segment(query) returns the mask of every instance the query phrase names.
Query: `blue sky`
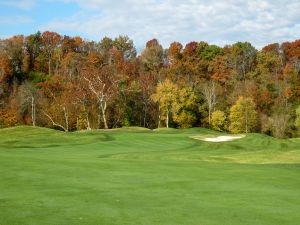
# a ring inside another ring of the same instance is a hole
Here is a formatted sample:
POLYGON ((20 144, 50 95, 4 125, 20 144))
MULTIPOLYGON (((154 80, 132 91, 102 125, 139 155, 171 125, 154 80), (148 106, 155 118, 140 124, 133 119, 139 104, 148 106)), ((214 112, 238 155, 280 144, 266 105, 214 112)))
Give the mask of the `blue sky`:
POLYGON ((127 35, 133 39, 137 48, 142 48, 149 39, 156 38, 167 48, 172 41, 178 41, 184 44, 190 41, 204 41, 221 46, 239 41, 249 41, 259 48, 269 43, 295 40, 300 38, 300 0, 294 0, 221 0, 118 0, 0 0, 0 38, 5 38, 17 34, 32 34, 39 30, 42 31, 49 30, 72 36, 79 35, 87 39, 98 41, 105 36, 115 37, 120 34, 127 35))

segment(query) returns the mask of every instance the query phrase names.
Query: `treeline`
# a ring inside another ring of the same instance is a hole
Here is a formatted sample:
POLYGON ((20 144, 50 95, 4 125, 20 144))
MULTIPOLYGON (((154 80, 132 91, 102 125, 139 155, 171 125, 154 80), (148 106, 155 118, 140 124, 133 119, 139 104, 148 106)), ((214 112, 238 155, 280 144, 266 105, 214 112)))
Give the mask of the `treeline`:
POLYGON ((87 129, 110 128, 125 126, 141 126, 150 128, 163 127, 187 127, 198 126, 234 132, 260 132, 279 137, 290 137, 297 136, 300 125, 300 47, 300 40, 278 44, 271 44, 258 51, 248 42, 239 42, 222 48, 205 42, 191 42, 184 46, 177 42, 172 43, 168 49, 164 49, 156 39, 148 41, 144 50, 138 55, 132 41, 126 36, 120 36, 114 39, 105 37, 100 42, 88 41, 78 37, 61 36, 57 33, 47 31, 26 36, 19 35, 0 41, 0 127, 8 127, 23 124, 51 127, 67 131, 87 129))

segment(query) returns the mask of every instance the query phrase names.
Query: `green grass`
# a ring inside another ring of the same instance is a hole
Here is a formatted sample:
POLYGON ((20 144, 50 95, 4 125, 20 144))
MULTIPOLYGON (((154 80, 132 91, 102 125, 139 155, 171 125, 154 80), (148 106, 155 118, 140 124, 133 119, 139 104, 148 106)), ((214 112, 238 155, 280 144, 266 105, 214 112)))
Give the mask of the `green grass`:
POLYGON ((210 136, 219 135, 219 133, 199 128, 181 130, 167 129, 150 130, 138 128, 125 128, 115 130, 65 133, 44 128, 18 127, 0 130, 0 225, 296 225, 300 224, 300 139, 280 140, 258 134, 249 134, 244 138, 230 142, 210 143, 190 138, 196 135, 210 136))

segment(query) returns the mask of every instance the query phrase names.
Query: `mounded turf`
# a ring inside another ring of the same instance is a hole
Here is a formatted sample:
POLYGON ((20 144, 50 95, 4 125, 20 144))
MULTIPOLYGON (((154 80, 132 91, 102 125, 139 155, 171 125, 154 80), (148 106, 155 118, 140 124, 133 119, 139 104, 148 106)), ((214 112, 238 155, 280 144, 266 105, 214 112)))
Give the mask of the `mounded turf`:
POLYGON ((206 137, 218 135, 218 133, 198 128, 184 130, 166 129, 150 130, 138 128, 128 128, 106 131, 100 131, 65 133, 43 128, 18 127, 0 130, 0 225, 207 225, 300 225, 300 139, 280 140, 257 134, 249 134, 244 138, 230 142, 212 143, 190 138, 194 136, 206 137))

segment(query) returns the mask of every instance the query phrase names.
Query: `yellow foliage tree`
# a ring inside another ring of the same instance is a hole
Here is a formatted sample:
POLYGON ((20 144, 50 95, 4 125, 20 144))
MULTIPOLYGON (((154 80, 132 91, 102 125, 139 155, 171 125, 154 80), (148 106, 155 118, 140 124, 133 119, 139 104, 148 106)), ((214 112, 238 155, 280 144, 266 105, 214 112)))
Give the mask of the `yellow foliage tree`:
POLYGON ((239 97, 239 98, 236 103, 236 104, 231 107, 229 116, 230 122, 229 130, 233 133, 239 133, 243 132, 247 133, 252 131, 256 128, 257 122, 257 113, 255 109, 255 105, 252 99, 250 98, 239 97))
POLYGON ((156 88, 156 93, 151 96, 153 101, 159 104, 161 115, 159 119, 165 119, 167 128, 169 127, 170 115, 174 120, 174 121, 178 123, 180 127, 191 127, 185 122, 186 118, 189 118, 189 123, 191 124, 197 119, 193 115, 186 110, 186 109, 190 107, 194 104, 195 100, 195 96, 191 88, 184 88, 180 89, 178 86, 168 79, 163 82, 158 84, 156 88))
POLYGON ((158 103, 160 108, 160 112, 161 112, 165 115, 166 121, 166 126, 168 129, 169 125, 169 116, 171 112, 172 108, 172 104, 176 101, 177 94, 179 89, 177 85, 172 82, 168 79, 167 79, 163 82, 158 84, 156 88, 156 93, 151 96, 151 97, 153 101, 158 103))
POLYGON ((212 129, 219 131, 224 131, 226 128, 226 116, 224 112, 219 110, 212 113, 211 121, 211 125, 212 129))

